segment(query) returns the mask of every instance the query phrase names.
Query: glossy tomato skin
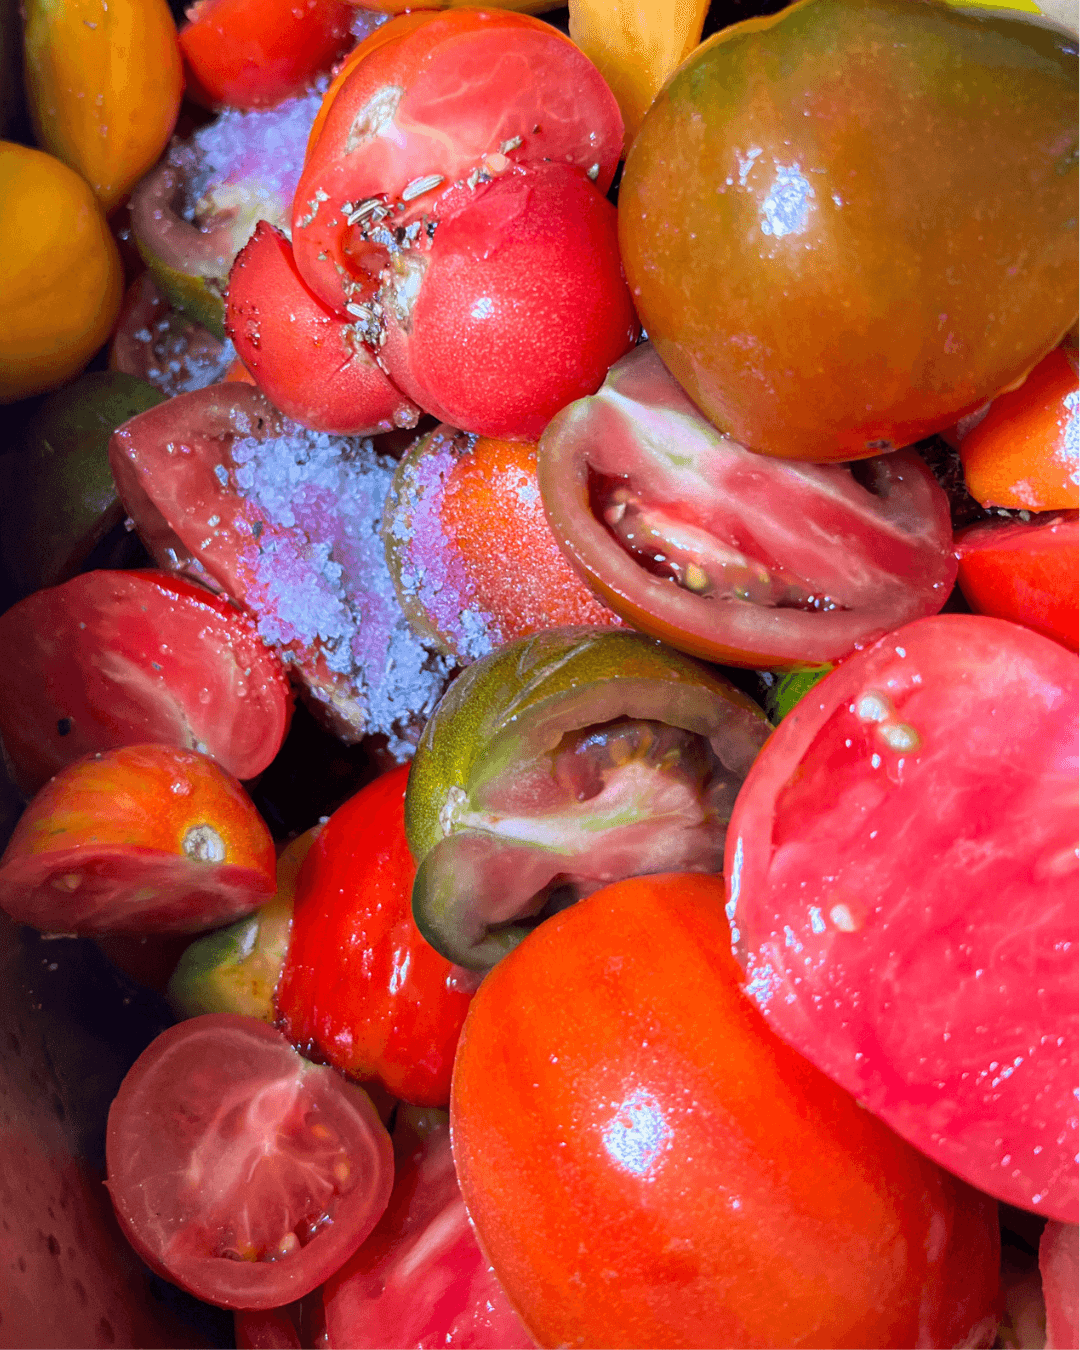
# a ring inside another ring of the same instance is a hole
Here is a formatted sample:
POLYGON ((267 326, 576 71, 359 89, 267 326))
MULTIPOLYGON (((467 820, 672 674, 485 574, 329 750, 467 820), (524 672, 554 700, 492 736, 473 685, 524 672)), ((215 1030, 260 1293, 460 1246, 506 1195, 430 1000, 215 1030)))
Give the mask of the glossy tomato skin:
POLYGON ((210 753, 234 778, 251 779, 267 767, 279 750, 291 721, 293 698, 280 658, 261 641, 249 616, 204 588, 166 572, 138 571, 94 571, 29 596, 0 617, 0 647, 9 654, 0 672, 0 734, 21 788, 34 793, 57 771, 90 751, 155 741, 210 753))
POLYGON ((568 405, 549 423, 540 440, 538 478, 546 512, 561 551, 598 596, 632 625, 693 655, 730 665, 780 669, 833 662, 907 620, 937 612, 947 600, 956 575, 948 501, 926 464, 912 451, 900 451, 856 466, 795 464, 759 455, 716 430, 695 407, 648 343, 641 343, 613 366, 597 394, 568 405))
POLYGON ((310 1292, 347 1259, 372 1229, 385 1208, 393 1182, 392 1144, 366 1094, 327 1068, 305 1062, 277 1030, 260 1021, 231 1014, 211 1014, 172 1026, 154 1041, 130 1069, 110 1109, 106 1145, 109 1190, 121 1227, 140 1255, 159 1273, 201 1298, 227 1308, 275 1309, 310 1292))
POLYGON ((421 411, 389 381, 355 331, 312 294, 297 272, 289 239, 268 222, 261 220, 230 271, 226 307, 226 331, 256 383, 279 410, 308 428, 335 433, 368 435, 415 426, 421 411))
POLYGON ((462 1191, 484 1249, 527 1328, 542 1345, 735 1346, 955 1346, 975 1328, 992 1332, 998 1285, 996 1206, 916 1153, 774 1036, 743 992, 723 909, 720 878, 671 874, 608 886, 543 924, 487 977, 470 1010, 456 1064, 451 1112, 455 1159, 462 1191), (558 1017, 550 1016, 551 988, 560 990, 558 1017))
POLYGON ((956 420, 1020 378, 1060 340, 1074 318, 1076 290, 1075 44, 1070 36, 1011 17, 894 0, 807 0, 765 20, 754 19, 723 30, 698 48, 659 94, 630 150, 619 193, 620 235, 627 275, 642 322, 668 367, 711 421, 752 449, 780 456, 817 461, 857 459, 908 444, 956 420))
POLYGON ((190 22, 180 30, 179 39, 187 73, 189 94, 209 108, 228 107, 246 109, 271 107, 305 90, 350 44, 351 6, 338 0, 269 0, 201 0, 189 11, 190 22))
POLYGON ((90 754, 61 770, 36 796, 21 816, 0 862, 0 904, 16 921, 54 932, 186 933, 219 926, 255 909, 275 891, 275 851, 269 831, 240 785, 205 755, 154 743, 90 754))
POLYGON ((331 817, 311 849, 298 878, 291 939, 275 998, 279 1023, 294 1043, 357 1080, 376 1079, 395 1096, 422 1106, 447 1105, 454 1052, 475 981, 429 947, 413 923, 410 904, 415 867, 404 833, 404 798, 409 766, 402 766, 365 787, 331 817))
POLYGON ((1078 606, 1080 602, 1080 528, 1076 511, 1046 516, 1035 522, 990 523, 973 525, 957 534, 958 582, 967 601, 975 612, 1014 621, 1056 640, 1075 652, 1080 644, 1078 629, 1078 606))
POLYGON ((634 346, 639 327, 621 270, 614 209, 578 168, 552 164, 508 173, 483 186, 454 193, 453 213, 440 221, 428 249, 395 255, 378 296, 386 330, 379 358, 394 381, 428 412, 463 430, 490 437, 536 440, 556 411, 598 388, 612 363, 634 346))
POLYGON ((728 829, 725 861, 732 934, 752 994, 776 1032, 928 1156, 1001 1200, 1072 1223, 1076 1219, 1077 929, 1076 893, 1077 675, 1075 658, 1057 643, 1003 620, 951 613, 909 624, 844 662, 802 699, 771 737, 744 782, 728 829))
POLYGON ((418 1130, 402 1111, 394 1135, 396 1162, 395 1186, 385 1213, 370 1237, 324 1288, 327 1344, 345 1350, 407 1350, 414 1346, 471 1347, 475 1350, 530 1350, 535 1343, 525 1331, 479 1247, 456 1180, 447 1119, 442 1113, 431 1113, 418 1130))
POLYGON ((404 16, 373 36, 368 51, 337 90, 309 153, 294 201, 292 240, 300 273, 319 298, 345 316, 345 303, 369 297, 391 252, 383 238, 389 228, 406 227, 438 212, 438 197, 452 185, 547 161, 593 170, 601 193, 609 188, 621 151, 623 131, 618 105, 596 68, 566 36, 537 18, 501 10, 456 10, 433 16, 404 16), (358 207, 370 201, 379 210, 356 218, 358 207))

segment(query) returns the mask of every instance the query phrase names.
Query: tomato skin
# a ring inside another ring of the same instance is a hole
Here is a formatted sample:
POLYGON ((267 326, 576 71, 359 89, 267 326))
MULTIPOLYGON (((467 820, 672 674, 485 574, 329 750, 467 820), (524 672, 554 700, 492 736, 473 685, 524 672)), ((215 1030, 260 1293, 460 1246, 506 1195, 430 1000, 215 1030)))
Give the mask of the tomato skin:
POLYGON ((1018 1207, 1073 1222, 1077 1214, 1076 1137, 1077 1008, 1076 809, 1078 681, 1075 658, 1049 639, 999 619, 950 613, 909 624, 841 664, 796 705, 773 734, 744 781, 728 829, 725 860, 733 938, 752 993, 776 1031, 915 1146, 974 1185, 1018 1207))
POLYGON ((396 256, 378 296, 386 327, 379 358, 394 381, 424 409, 453 426, 488 437, 536 440, 555 413, 578 397, 595 392, 612 364, 633 346, 640 329, 621 270, 614 209, 577 168, 555 163, 503 175, 485 186, 455 192, 454 214, 441 220, 428 250, 396 256))
POLYGON ((188 77, 188 93, 209 108, 228 107, 244 109, 271 107, 301 92, 350 45, 351 6, 335 0, 305 0, 299 5, 287 0, 198 0, 178 37, 188 77))
POLYGON ((491 972, 473 1001, 456 1062, 451 1114, 454 1153, 462 1192, 482 1245, 527 1328, 542 1345, 737 1346, 955 1345, 994 1313, 998 1290, 996 1205, 917 1154, 774 1036, 744 995, 723 911, 723 882, 715 877, 671 874, 612 885, 545 922, 491 972), (551 989, 559 990, 559 1016, 551 1016, 551 989))
POLYGON ((366 1094, 325 1067, 304 1062, 277 1030, 260 1021, 229 1014, 211 1014, 174 1025, 155 1039, 127 1074, 109 1112, 106 1147, 109 1193, 125 1236, 152 1268, 197 1296, 226 1308, 263 1310, 282 1307, 314 1289, 350 1256, 384 1211, 393 1182, 392 1143, 366 1094))
POLYGON ((415 867, 404 833, 404 801, 408 765, 374 780, 334 813, 314 844, 298 879, 290 945, 275 996, 279 1022, 292 1041, 357 1080, 375 1078, 397 1097, 421 1106, 447 1105, 454 1053, 474 982, 427 945, 413 923, 410 904, 415 867))
POLYGON ((957 533, 958 583, 967 601, 975 612, 1014 621, 1059 641, 1074 652, 1080 645, 1078 633, 1080 530, 1076 511, 1029 523, 991 523, 974 525, 957 533))
POLYGON ((347 301, 369 297, 388 256, 386 247, 367 235, 375 219, 347 224, 356 206, 369 197, 380 197, 393 209, 392 226, 406 226, 433 213, 437 191, 489 169, 554 162, 596 171, 596 185, 603 194, 611 184, 624 135, 617 103, 596 68, 566 36, 537 18, 501 10, 457 10, 429 16, 403 16, 372 36, 371 46, 330 100, 294 198, 292 240, 300 273, 319 298, 344 316, 347 301), (410 185, 431 176, 440 180, 429 191, 401 198, 410 185))
POLYGON ((0 616, 0 647, 11 654, 0 670, 0 733, 20 787, 30 795, 59 770, 88 752, 153 741, 209 752, 234 778, 251 779, 268 766, 280 748, 292 719, 293 697, 280 658, 261 641, 249 616, 190 581, 159 571, 99 571, 80 575, 58 587, 36 592, 0 616))
POLYGON ((421 412, 389 380, 353 330, 310 292, 297 271, 288 237, 267 222, 261 220, 231 269, 226 302, 226 332, 256 383, 280 411, 311 429, 335 433, 368 435, 416 425, 421 412))
POLYGON ((0 862, 0 904, 15 920, 49 931, 89 933, 105 931, 161 933, 194 932, 221 925, 258 907, 275 889, 275 852, 270 833, 240 785, 206 756, 165 745, 137 745, 88 755, 63 769, 36 796, 21 816, 0 862))
POLYGON ((218 381, 226 368, 224 344, 218 337, 169 305, 149 272, 144 271, 131 285, 126 293, 110 346, 108 368, 142 378, 169 396, 218 381))

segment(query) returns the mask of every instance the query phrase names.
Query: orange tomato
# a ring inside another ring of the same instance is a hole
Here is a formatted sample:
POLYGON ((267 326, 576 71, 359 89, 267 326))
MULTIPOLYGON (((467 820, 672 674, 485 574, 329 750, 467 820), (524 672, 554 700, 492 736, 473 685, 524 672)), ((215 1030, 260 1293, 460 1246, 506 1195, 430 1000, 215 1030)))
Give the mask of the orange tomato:
POLYGON ((194 932, 224 924, 254 909, 276 890, 276 859, 271 834, 239 783, 205 755, 157 743, 91 754, 61 770, 36 795, 20 819, 0 863, 0 905, 13 919, 51 932, 194 932))
POLYGON ((0 315, 0 405, 55 388, 77 375, 106 340, 120 308, 123 282, 120 254, 87 181, 50 154, 0 140, 0 315))
POLYGON ((183 89, 182 66, 175 25, 165 0, 26 0, 24 46, 28 103, 37 142, 88 180, 106 213, 116 206, 162 154, 177 121, 183 89))
POLYGON ((1080 508, 1080 383, 1071 354, 1062 345, 1046 356, 1017 388, 994 399, 985 417, 961 440, 959 449, 969 493, 982 505, 1037 511, 1080 508))
POLYGON ((526 1327, 542 1346, 947 1346, 975 1343, 996 1324, 999 1243, 995 1202, 933 1165, 777 1037, 743 990, 724 913, 725 889, 720 877, 670 874, 611 885, 543 923, 488 974, 473 1001, 456 1058, 451 1106, 453 1148, 463 1195, 480 1242, 526 1327))

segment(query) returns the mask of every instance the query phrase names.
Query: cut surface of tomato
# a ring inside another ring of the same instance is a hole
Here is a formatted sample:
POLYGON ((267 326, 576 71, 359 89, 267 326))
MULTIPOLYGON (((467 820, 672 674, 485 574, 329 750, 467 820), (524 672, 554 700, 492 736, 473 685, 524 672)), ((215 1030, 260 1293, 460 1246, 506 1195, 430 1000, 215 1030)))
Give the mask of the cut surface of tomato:
POLYGON ((949 614, 907 625, 841 664, 796 705, 767 742, 741 789, 727 833, 725 864, 734 942, 747 974, 747 988, 777 1032, 918 1148, 984 1191, 1019 1207, 1071 1222, 1076 1221, 1077 927, 1077 672, 1075 658, 1060 645, 1014 624, 984 616, 949 614))
POLYGON ((109 1190, 121 1227, 138 1252, 154 1269, 200 1298, 227 1308, 271 1309, 302 1297, 331 1275, 364 1240, 386 1207, 394 1178, 391 1141, 366 1094, 330 1069, 306 1062, 277 1030, 260 1021, 229 1014, 211 1014, 175 1025, 160 1035, 130 1069, 110 1110, 106 1146, 109 1190))
POLYGON ((251 618, 225 600, 182 578, 159 571, 98 571, 81 575, 62 585, 34 593, 0 616, 0 647, 8 654, 0 670, 0 735, 21 789, 32 794, 60 769, 88 752, 157 741, 209 754, 236 778, 251 779, 267 767, 279 750, 289 726, 293 699, 280 658, 260 640, 251 618))

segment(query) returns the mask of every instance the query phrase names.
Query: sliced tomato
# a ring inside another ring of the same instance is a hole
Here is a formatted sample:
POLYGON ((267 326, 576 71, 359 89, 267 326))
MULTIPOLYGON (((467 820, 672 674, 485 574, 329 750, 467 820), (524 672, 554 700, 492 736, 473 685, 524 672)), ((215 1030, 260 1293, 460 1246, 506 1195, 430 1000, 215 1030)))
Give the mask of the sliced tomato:
POLYGON ((351 45, 352 6, 336 0, 199 0, 188 10, 189 23, 180 30, 179 39, 188 78, 188 94, 207 107, 259 108, 273 106, 303 91, 351 45))
POLYGON ((476 1350, 530 1350, 534 1343, 522 1325, 478 1245, 456 1180, 447 1118, 440 1116, 426 1120, 421 1134, 407 1120, 395 1130, 394 1143, 398 1161, 394 1188, 386 1213, 367 1241, 324 1287, 327 1345, 351 1350, 407 1350, 412 1346, 472 1347, 476 1350))
POLYGON ((223 599, 182 578, 158 571, 100 571, 82 574, 61 586, 34 593, 0 616, 0 647, 9 654, 0 669, 0 735, 20 788, 31 795, 57 771, 89 751, 155 741, 208 753, 236 778, 252 779, 272 762, 288 730, 294 701, 281 660, 259 637, 251 618, 223 599))
POLYGON ((205 755, 153 743, 94 753, 62 769, 35 797, 19 821, 0 862, 0 906, 14 919, 46 931, 89 934, 101 932, 190 933, 221 925, 259 907, 275 890, 275 852, 270 833, 240 784, 205 755))
POLYGON ((279 1307, 306 1294, 339 1268, 369 1233, 385 1209, 394 1178, 391 1141, 366 1094, 328 1068, 304 1061, 280 1032, 262 1022, 230 1014, 211 1014, 169 1027, 143 1052, 123 1081, 109 1113, 106 1146, 109 1191, 121 1226, 138 1253, 159 1273, 199 1297, 227 1308, 267 1309, 279 1307))
POLYGON ((833 662, 902 623, 941 610, 956 578, 948 500, 919 456, 905 450, 852 465, 811 465, 759 456, 718 431, 702 416, 646 343, 615 364, 599 392, 559 412, 541 437, 537 477, 556 540, 576 569, 604 602, 636 627, 695 655, 730 665, 778 669, 833 662))
POLYGON ((369 435, 417 425, 421 411, 394 386, 372 356, 352 324, 343 321, 311 293, 297 271, 288 237, 267 222, 261 220, 230 271, 226 308, 226 330, 246 368, 276 407, 308 428, 335 433, 369 435))
POLYGON ((404 766, 370 783, 330 817, 300 871, 288 951, 275 997, 279 1023, 293 1041, 357 1080, 376 1079, 395 1096, 420 1105, 447 1106, 454 1053, 476 980, 441 956, 422 938, 411 916, 411 894, 416 869, 404 833, 404 799, 409 767, 404 766))
POLYGON ((1063 1350, 1080 1342, 1080 1311, 1078 1307, 1078 1275, 1080 1271, 1080 1257, 1077 1225, 1050 1221, 1044 1229, 1039 1247, 1039 1262, 1046 1312, 1046 1350, 1063 1350))
POLYGON ((144 379, 169 396, 217 382, 222 378, 233 358, 231 350, 213 333, 171 307, 149 272, 143 272, 132 284, 126 294, 113 336, 109 354, 109 368, 144 379))
POLYGON ((767 742, 742 786, 728 830, 724 868, 735 944, 747 974, 747 987, 777 1032, 916 1147, 979 1188, 1016 1206, 1075 1223, 1077 1213, 1077 749, 1078 679, 1075 659, 1058 644, 1017 625, 984 616, 948 614, 908 624, 840 665, 795 706, 767 742))
POLYGON ((621 151, 623 128, 617 102, 597 70, 572 41, 550 25, 529 16, 498 10, 455 10, 397 27, 393 36, 376 34, 372 47, 337 90, 309 156, 294 201, 292 240, 300 273, 319 297, 344 316, 346 303, 372 295, 377 277, 393 248, 387 231, 404 229, 430 213, 440 189, 523 164, 570 163, 591 174, 602 194, 609 188, 621 151))
POLYGON ((1027 523, 1016 521, 979 523, 956 534, 959 585, 970 606, 978 613, 1009 619, 1056 639, 1075 652, 1078 648, 1078 608, 1080 604, 1080 527, 1077 512, 1066 512, 1027 523))
POLYGON ((288 1308, 272 1308, 264 1310, 237 1310, 234 1314, 234 1332, 237 1350, 300 1350, 301 1342, 294 1320, 288 1308))

